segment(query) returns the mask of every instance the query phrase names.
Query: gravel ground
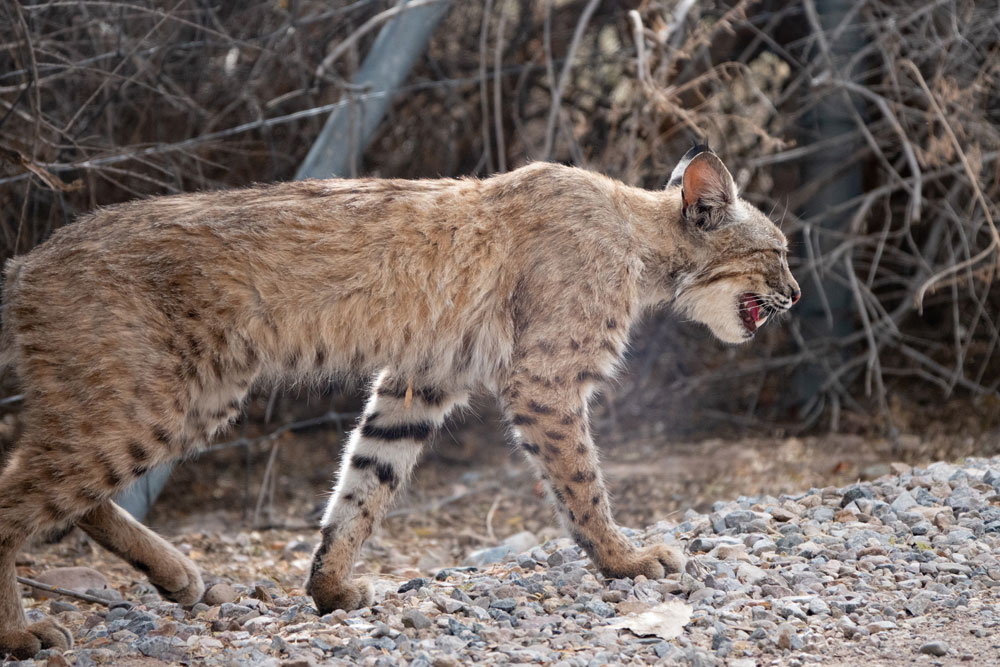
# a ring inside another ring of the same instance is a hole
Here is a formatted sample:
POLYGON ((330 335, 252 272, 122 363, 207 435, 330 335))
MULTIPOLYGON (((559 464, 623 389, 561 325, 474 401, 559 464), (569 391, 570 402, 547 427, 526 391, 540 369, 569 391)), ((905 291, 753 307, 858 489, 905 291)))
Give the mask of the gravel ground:
MULTIPOLYGON (((844 488, 816 488, 796 495, 743 497, 715 504, 707 515, 688 510, 677 523, 661 522, 641 531, 626 530, 637 545, 663 542, 682 545, 692 558, 686 572, 660 581, 604 580, 569 540, 557 539, 536 546, 531 533, 516 534, 500 545, 470 554, 466 567, 442 569, 402 583, 376 576, 376 606, 319 617, 301 590, 270 580, 214 583, 204 602, 186 610, 148 593, 109 609, 76 601, 53 600, 28 603, 30 616, 51 612, 74 631, 77 647, 64 653, 45 651, 23 665, 159 664, 254 665, 356 664, 375 665, 544 664, 571 665, 636 664, 753 665, 964 664, 995 664, 1000 658, 1000 595, 1000 457, 996 458, 933 464, 923 470, 893 463, 893 474, 844 488)), ((308 565, 308 545, 291 543, 283 547, 297 568, 308 565)), ((249 553, 262 548, 247 537, 241 545, 249 553)))

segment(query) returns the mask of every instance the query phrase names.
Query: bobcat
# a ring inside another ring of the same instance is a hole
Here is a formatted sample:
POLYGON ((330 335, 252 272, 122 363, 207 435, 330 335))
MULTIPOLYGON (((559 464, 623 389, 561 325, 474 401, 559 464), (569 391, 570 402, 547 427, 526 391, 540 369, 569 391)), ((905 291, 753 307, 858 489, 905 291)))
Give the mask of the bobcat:
POLYGON ((319 180, 150 199, 105 208, 59 230, 45 244, 7 264, 2 339, 5 361, 14 366, 26 394, 23 435, 0 479, 0 652, 28 658, 42 647, 68 647, 73 637, 50 618, 26 625, 15 577, 15 556, 30 535, 44 528, 74 524, 142 571, 164 595, 187 606, 200 600, 204 585, 193 563, 110 500, 151 467, 193 453, 237 416, 251 386, 271 378, 328 378, 335 374, 374 378, 364 414, 349 440, 305 587, 321 613, 371 604, 371 586, 350 574, 359 551, 445 417, 476 391, 497 395, 517 445, 536 468, 569 532, 606 577, 660 577, 683 566, 683 555, 663 544, 638 549, 617 529, 588 427, 588 398, 619 364, 633 324, 645 309, 667 303, 729 343, 747 342, 766 319, 791 307, 801 294, 786 262, 786 239, 765 215, 738 197, 732 177, 715 153, 697 146, 680 161, 664 191, 645 191, 580 169, 541 162, 483 180, 319 180))

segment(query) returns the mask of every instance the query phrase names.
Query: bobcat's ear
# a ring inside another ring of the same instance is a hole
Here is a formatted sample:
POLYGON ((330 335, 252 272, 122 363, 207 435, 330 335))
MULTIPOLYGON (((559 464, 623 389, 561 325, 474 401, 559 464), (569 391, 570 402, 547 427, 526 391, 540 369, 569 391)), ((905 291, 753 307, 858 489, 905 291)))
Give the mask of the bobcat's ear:
POLYGON ((702 153, 712 153, 710 147, 706 144, 694 144, 683 156, 672 171, 667 187, 678 187, 682 186, 685 170, 692 160, 698 155, 702 153))
POLYGON ((700 229, 707 229, 719 226, 725 219, 724 210, 735 201, 737 196, 734 179, 719 158, 705 146, 696 146, 687 152, 672 174, 668 187, 680 185, 681 189, 684 218, 692 221, 700 229))

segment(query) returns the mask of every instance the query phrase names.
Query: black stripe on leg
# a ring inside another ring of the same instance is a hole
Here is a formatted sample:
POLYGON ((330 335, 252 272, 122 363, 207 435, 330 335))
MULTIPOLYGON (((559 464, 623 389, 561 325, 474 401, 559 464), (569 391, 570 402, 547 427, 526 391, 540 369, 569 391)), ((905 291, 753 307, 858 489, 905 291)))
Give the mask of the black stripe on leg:
POLYGON ((370 417, 362 427, 360 434, 364 437, 383 440, 399 440, 403 439, 424 440, 429 437, 433 429, 432 423, 420 422, 387 426, 377 426, 371 423, 370 417))
POLYGON ((437 407, 443 403, 447 395, 444 391, 433 388, 423 388, 419 390, 419 395, 425 404, 432 407, 437 407))
POLYGON ((355 455, 351 461, 353 467, 360 470, 372 469, 375 473, 381 483, 389 485, 393 490, 398 484, 398 477, 393 467, 389 464, 378 460, 374 458, 362 455, 355 455))
POLYGON ((321 532, 322 538, 321 542, 314 555, 310 572, 310 578, 314 577, 321 571, 324 557, 328 552, 331 546, 336 529, 335 525, 322 526, 321 532))

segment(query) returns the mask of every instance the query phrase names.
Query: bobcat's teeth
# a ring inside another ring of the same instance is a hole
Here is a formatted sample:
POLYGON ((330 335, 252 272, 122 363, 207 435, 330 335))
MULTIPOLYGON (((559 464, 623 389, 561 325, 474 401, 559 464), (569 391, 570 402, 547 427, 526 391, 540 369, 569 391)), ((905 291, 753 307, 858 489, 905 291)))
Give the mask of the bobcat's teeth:
POLYGON ((768 318, 766 314, 761 318, 761 307, 759 298, 755 295, 751 293, 742 293, 738 300, 738 311, 739 317, 746 330, 749 334, 753 334, 761 323, 768 318))

